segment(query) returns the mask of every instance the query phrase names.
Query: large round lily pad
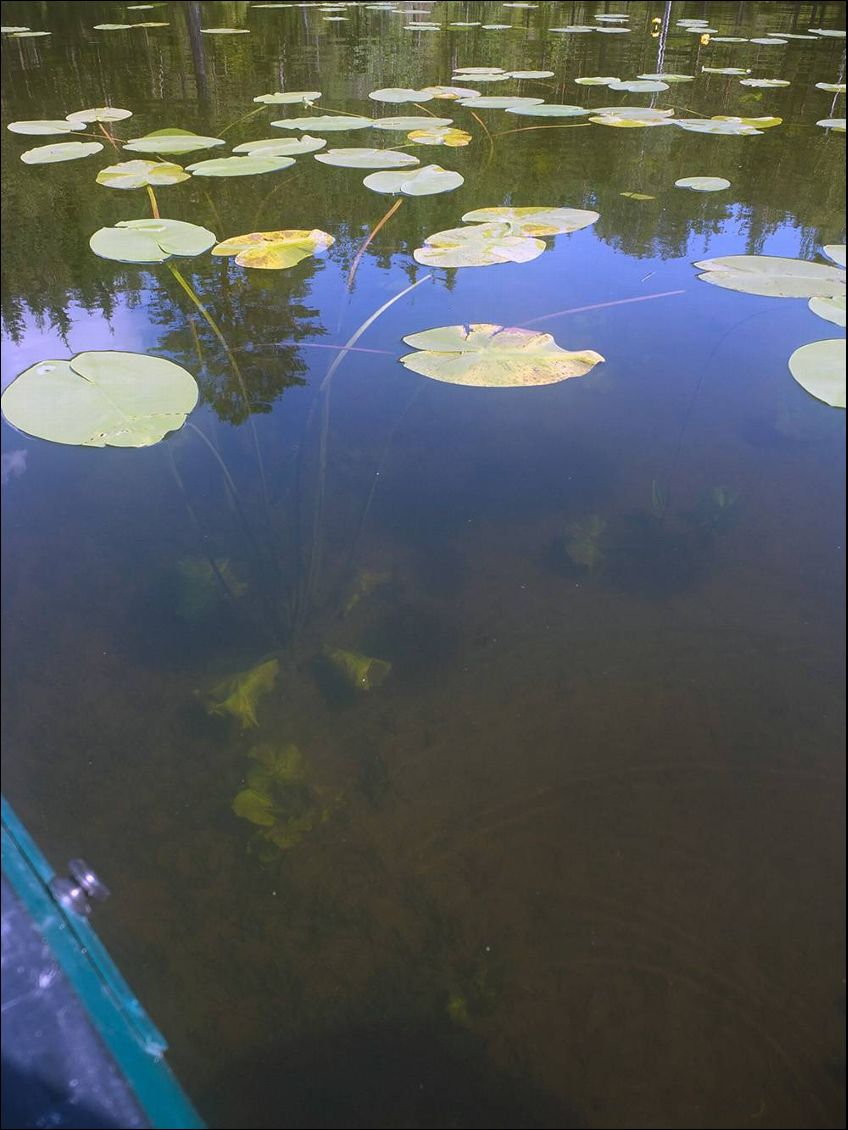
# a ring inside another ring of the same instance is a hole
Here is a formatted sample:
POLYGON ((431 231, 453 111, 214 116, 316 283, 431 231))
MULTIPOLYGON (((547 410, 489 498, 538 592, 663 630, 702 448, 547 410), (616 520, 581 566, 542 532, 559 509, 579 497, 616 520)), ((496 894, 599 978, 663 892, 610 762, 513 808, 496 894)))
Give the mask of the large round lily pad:
POLYGON ((316 138, 307 134, 299 138, 278 138, 262 139, 242 143, 233 147, 233 152, 265 157, 291 156, 293 157, 314 152, 323 148, 328 144, 324 138, 316 138))
POLYGON ((518 328, 481 323, 477 324, 448 326, 427 330, 404 337, 404 342, 419 351, 401 357, 400 362, 417 373, 447 383, 490 388, 523 387, 552 384, 572 377, 583 376, 605 358, 591 350, 571 352, 558 346, 551 335, 518 328))
POLYGON ((634 79, 636 80, 615 81, 608 84, 609 90, 620 91, 624 91, 638 93, 650 93, 663 91, 669 89, 668 83, 660 80, 646 80, 634 79))
POLYGON ((328 150, 324 153, 316 153, 315 160, 325 164, 343 167, 379 169, 401 168, 415 166, 420 162, 414 155, 389 149, 369 148, 338 148, 328 150))
POLYGON ((725 178, 705 176, 693 176, 681 178, 675 181, 675 186, 700 192, 712 192, 721 191, 731 187, 731 182, 725 178))
POLYGON ((131 189, 149 186, 155 187, 175 184, 190 179, 190 174, 186 173, 180 165, 167 162, 158 162, 138 159, 103 168, 97 175, 96 182, 107 187, 122 189, 131 189))
POLYGON ((751 136, 760 134, 762 131, 741 121, 729 121, 710 119, 676 119, 674 124, 688 132, 695 132, 719 136, 751 136))
POLYGON ((808 393, 832 407, 846 408, 846 344, 844 339, 829 339, 810 343, 797 349, 789 358, 789 368, 794 378, 808 393))
POLYGON ((484 207, 465 213, 462 218, 464 222, 477 223, 507 223, 510 228, 510 234, 535 237, 556 235, 576 231, 594 224, 599 218, 599 213, 589 210, 540 206, 542 207, 484 207))
POLYGON ((569 117, 586 116, 590 111, 580 106, 565 104, 550 104, 546 103, 536 104, 519 103, 505 107, 507 113, 523 116, 540 117, 569 117))
POLYGON ((472 88, 447 85, 449 86, 435 86, 423 88, 423 93, 429 94, 433 99, 442 100, 455 101, 461 99, 475 98, 480 96, 480 92, 472 88))
POLYGON ((216 236, 205 228, 186 222, 169 219, 141 219, 118 222, 114 227, 102 228, 93 234, 90 240, 91 250, 100 257, 121 262, 143 263, 164 262, 172 256, 195 256, 209 250, 216 242, 216 236))
POLYGON ((85 158, 99 152, 104 148, 100 142, 77 142, 62 142, 41 146, 25 151, 20 158, 24 163, 31 164, 57 163, 85 158))
POLYGON ((370 189, 379 193, 390 194, 401 193, 408 196, 419 196, 432 195, 455 190, 464 183, 464 177, 457 172, 445 169, 435 164, 431 164, 420 168, 398 172, 377 172, 364 178, 363 184, 370 189))
POLYGON ((545 100, 538 98, 515 96, 483 96, 472 100, 461 100, 460 105, 467 105, 475 110, 482 109, 509 109, 519 107, 528 107, 542 105, 545 100))
POLYGON ((425 90, 406 88, 380 88, 369 93, 370 99, 391 103, 419 103, 431 100, 434 96, 425 90))
POLYGON ((306 131, 314 130, 320 133, 331 131, 362 129, 373 125, 372 119, 362 116, 340 114, 309 117, 281 119, 271 122, 272 126, 283 129, 301 130, 306 131))
POLYGON ((289 167, 295 163, 294 158, 287 156, 269 156, 265 154, 254 153, 244 156, 240 155, 206 160, 186 166, 186 170, 195 176, 218 177, 224 178, 231 177, 248 176, 280 171, 289 167))
POLYGON ((67 119, 46 120, 21 120, 8 123, 7 129, 12 132, 25 135, 40 136, 67 134, 85 129, 85 124, 80 121, 71 121, 67 119))
POLYGON ((745 255, 731 255, 697 262, 693 265, 705 273, 698 276, 701 280, 724 288, 759 295, 794 298, 831 297, 845 293, 845 272, 837 268, 803 260, 773 256, 745 255))
POLYGON ((132 111, 115 107, 97 107, 67 114, 66 120, 73 123, 80 123, 85 124, 97 122, 113 122, 125 120, 132 116, 132 111))
POLYGON ((482 267, 507 263, 522 263, 531 261, 543 253, 546 246, 544 239, 513 234, 511 227, 508 223, 478 223, 467 226, 438 232, 426 237, 425 246, 414 250, 413 257, 419 263, 430 266, 448 268, 482 267))
POLYGON ((844 295, 831 297, 814 297, 810 299, 808 306, 812 313, 825 320, 842 327, 846 327, 846 299, 844 295))
POLYGON ((212 254, 219 256, 235 256, 236 264, 248 268, 275 270, 290 268, 308 257, 324 253, 335 241, 333 236, 319 229, 307 230, 298 229, 257 232, 229 238, 212 249, 212 254))
POLYGON ((132 139, 124 143, 124 148, 133 152, 172 155, 184 154, 198 150, 216 147, 225 144, 224 139, 199 135, 190 131, 174 128, 166 128, 152 132, 144 137, 132 139))
POLYGON ((69 360, 48 360, 32 366, 19 375, 2 395, 2 412, 9 423, 27 434, 53 442, 85 446, 146 447, 158 443, 168 433, 180 428, 197 403, 198 388, 193 375, 169 360, 132 352, 105 351, 80 353, 69 360))

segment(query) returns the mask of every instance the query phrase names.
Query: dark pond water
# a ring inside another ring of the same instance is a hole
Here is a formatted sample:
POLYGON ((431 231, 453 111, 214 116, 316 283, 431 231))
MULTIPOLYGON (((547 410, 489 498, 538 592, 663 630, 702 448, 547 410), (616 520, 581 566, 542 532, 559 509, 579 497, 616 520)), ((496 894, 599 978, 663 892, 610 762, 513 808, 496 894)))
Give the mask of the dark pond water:
MULTIPOLYGON (((18 155, 43 139, 4 134, 3 385, 32 363, 94 349, 136 350, 174 359, 198 377, 202 399, 188 426, 147 450, 73 448, 30 438, 3 424, 3 789, 55 864, 82 853, 115 891, 96 924, 171 1045, 170 1061, 211 1125, 349 1127, 834 1127, 844 1124, 843 673, 844 415, 806 394, 786 367, 795 348, 844 333, 796 300, 742 294, 698 282, 695 260, 739 253, 811 258, 844 238, 844 135, 814 124, 844 114, 844 98, 814 85, 845 80, 843 39, 704 45, 675 21, 702 18, 730 37, 843 26, 842 4, 672 4, 667 32, 651 35, 663 4, 615 4, 633 27, 628 35, 550 32, 594 20, 606 5, 397 4, 432 14, 442 31, 407 30, 412 18, 371 8, 172 3, 141 14, 110 3, 5 3, 2 23, 52 31, 50 38, 3 38, 3 125, 111 103, 134 113, 112 128, 123 140, 169 125, 217 136, 271 90, 320 90, 322 107, 372 114, 424 113, 368 99, 375 87, 449 84, 455 65, 554 70, 555 78, 485 87, 591 107, 653 104, 687 114, 778 115, 784 123, 757 136, 709 136, 675 129, 619 129, 428 102, 474 136, 467 148, 415 150, 466 178, 458 191, 403 200, 347 278, 358 250, 393 201, 361 185, 367 171, 329 167, 304 156, 285 172, 233 180, 197 178, 156 191, 163 215, 204 225, 221 238, 258 230, 319 228, 336 238, 328 254, 283 271, 249 271, 209 254, 177 262, 227 344, 225 348, 166 266, 129 266, 94 257, 87 244, 95 228, 149 215, 147 195, 94 184, 115 151, 68 164, 25 166, 18 155), (596 349, 606 360, 585 377, 539 388, 470 388, 431 381, 399 365, 405 334, 472 321, 539 328, 567 349, 596 349), (411 251, 476 207, 507 205, 593 208, 598 223, 554 239, 534 262, 445 271, 418 266, 411 251), (275 792, 281 847, 232 809, 261 744, 279 750, 297 744, 303 762, 275 792), (279 666, 250 726, 207 710, 216 683, 263 662, 279 666), (574 85, 574 77, 664 72, 698 76, 655 96, 574 85), (335 648, 391 663, 390 675, 369 691, 349 687, 326 653, 335 648), (339 348, 382 304, 429 275, 371 325, 318 394, 339 348), (739 66, 792 85, 764 90, 700 68, 739 66), (726 176, 731 189, 705 195, 672 187, 685 175, 726 176), (96 32, 94 24, 147 19, 168 27, 96 32), (207 27, 249 27, 250 35, 203 36, 207 27), (513 29, 450 28, 474 20, 513 29), (214 559, 235 599, 216 586, 214 559)), ((269 122, 302 109, 272 105, 223 133, 230 144, 276 134, 269 122)), ((329 146, 406 144, 404 133, 327 133, 329 146)))

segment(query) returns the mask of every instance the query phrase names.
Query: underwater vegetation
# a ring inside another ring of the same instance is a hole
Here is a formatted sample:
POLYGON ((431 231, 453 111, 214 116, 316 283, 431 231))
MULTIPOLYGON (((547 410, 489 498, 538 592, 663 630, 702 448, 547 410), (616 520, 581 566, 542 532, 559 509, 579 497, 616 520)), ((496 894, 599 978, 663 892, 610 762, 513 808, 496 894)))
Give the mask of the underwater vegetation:
POLYGON ((279 672, 279 660, 274 658, 265 661, 248 670, 232 676, 218 683, 209 694, 208 709, 209 713, 217 715, 229 715, 238 720, 242 730, 259 725, 256 713, 260 699, 272 690, 279 672))
POLYGON ((368 656, 359 652, 327 647, 324 650, 325 659, 340 679, 348 686, 358 691, 369 691, 381 685, 391 673, 392 665, 387 661, 368 656))
POLYGON ((216 614, 227 598, 226 591, 221 584, 222 577, 229 593, 236 597, 243 595, 249 587, 240 578, 228 558, 217 558, 213 561, 202 557, 187 557, 177 561, 171 575, 172 598, 174 609, 179 618, 189 623, 196 623, 216 614))

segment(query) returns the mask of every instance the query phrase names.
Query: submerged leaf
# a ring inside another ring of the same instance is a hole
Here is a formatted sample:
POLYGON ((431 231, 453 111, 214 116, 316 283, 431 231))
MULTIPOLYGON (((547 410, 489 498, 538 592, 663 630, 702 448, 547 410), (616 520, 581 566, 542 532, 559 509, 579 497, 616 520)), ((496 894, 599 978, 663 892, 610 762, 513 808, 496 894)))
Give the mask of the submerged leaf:
POLYGON ((105 186, 120 189, 130 189, 148 186, 162 186, 175 184, 190 179, 190 174, 186 173, 179 165, 166 162, 156 162, 139 159, 113 165, 103 169, 97 174, 96 182, 105 186))
POLYGON ((185 369, 168 360, 131 352, 103 351, 81 353, 68 360, 48 360, 31 366, 12 381, 2 395, 2 411, 8 422, 23 432, 52 442, 83 446, 146 447, 158 443, 168 433, 181 427, 197 403, 198 389, 195 380, 185 369))
POLYGON ((400 172, 377 172, 364 178, 363 184, 374 191, 386 194, 400 193, 410 196, 420 196, 437 194, 454 190, 464 184, 464 177, 457 172, 444 169, 436 164, 431 164, 417 169, 400 172))
POLYGON ((832 407, 846 408, 846 352, 844 339, 828 339, 807 344, 796 350, 789 359, 789 367, 793 377, 808 393, 832 407))
POLYGON ((103 145, 98 142, 64 142, 41 146, 25 151, 20 158, 24 163, 31 164, 57 163, 84 158, 102 151, 103 145))
POLYGON ((443 382, 481 387, 523 387, 549 384, 584 375, 605 358, 592 350, 572 352, 559 348, 551 335, 518 328, 509 328, 491 324, 471 324, 440 327, 405 336, 404 342, 419 351, 400 357, 400 362, 417 373, 443 382))
POLYGON ((276 822, 273 799, 251 788, 247 788, 239 792, 233 800, 232 808, 236 815, 260 826, 272 827, 276 822))
POLYGON ((697 277, 703 281, 728 289, 766 296, 796 298, 831 297, 845 293, 845 272, 836 268, 803 260, 771 256, 747 255, 733 255, 695 262, 695 267, 705 272, 697 277))
POLYGON ((367 656, 358 652, 332 648, 325 648, 325 656, 342 678, 352 687, 361 691, 367 691, 375 688, 382 684, 391 672, 391 664, 387 661, 367 656))
POLYGON ((228 714, 239 720, 242 729, 258 725, 256 711, 259 700, 273 688, 279 671, 279 661, 275 658, 259 664, 253 668, 224 680, 215 686, 211 692, 208 708, 210 713, 218 715, 228 714))
POLYGON ((212 249, 212 255, 235 256, 236 263, 242 267, 275 270, 288 268, 313 255, 322 253, 335 242, 331 235, 319 229, 305 230, 296 229, 252 233, 227 239, 212 249))

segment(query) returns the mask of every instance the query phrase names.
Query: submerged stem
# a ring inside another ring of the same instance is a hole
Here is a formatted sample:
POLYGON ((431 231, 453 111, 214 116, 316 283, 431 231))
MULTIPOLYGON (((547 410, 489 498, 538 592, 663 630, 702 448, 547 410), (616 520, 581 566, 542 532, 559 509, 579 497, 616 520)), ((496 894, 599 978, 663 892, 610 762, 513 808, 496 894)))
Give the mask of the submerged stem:
POLYGON ((521 127, 504 131, 500 131, 492 136, 495 137, 500 137, 519 132, 526 132, 531 130, 552 129, 575 128, 585 127, 591 124, 587 122, 580 123, 553 125, 521 127))
POLYGON ((347 285, 349 291, 352 288, 353 280, 359 264, 366 250, 377 234, 404 202, 402 196, 393 204, 390 207, 372 229, 369 234, 359 248, 351 266, 347 279, 347 285))
POLYGON ((262 112, 262 110, 266 109, 266 105, 264 104, 254 110, 232 122, 219 131, 219 135, 222 135, 232 129, 236 126, 262 112))

